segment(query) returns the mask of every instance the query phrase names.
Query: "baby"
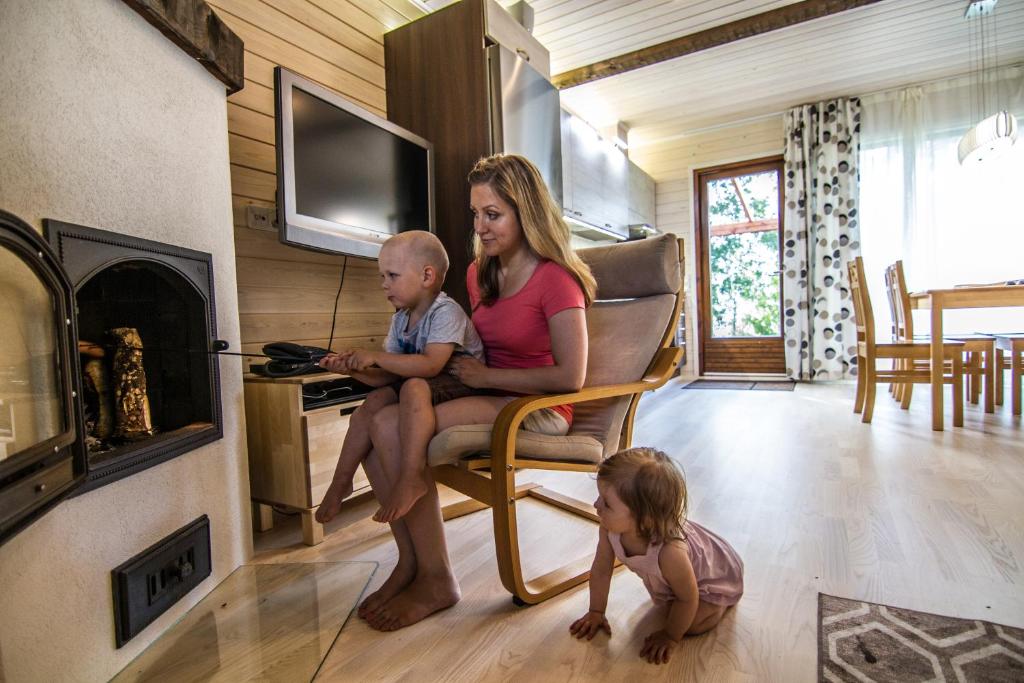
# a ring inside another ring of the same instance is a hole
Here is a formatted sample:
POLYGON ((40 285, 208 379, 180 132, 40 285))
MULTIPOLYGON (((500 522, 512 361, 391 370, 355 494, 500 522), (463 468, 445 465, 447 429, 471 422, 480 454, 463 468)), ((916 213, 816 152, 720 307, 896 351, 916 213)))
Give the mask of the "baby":
POLYGON ((423 231, 409 231, 393 236, 384 243, 379 256, 378 265, 387 299, 396 309, 382 351, 351 350, 329 355, 319 362, 323 368, 346 374, 376 388, 352 415, 333 479, 316 513, 317 521, 324 523, 336 516, 344 499, 352 493, 355 469, 371 450, 370 425, 374 414, 385 406, 399 402, 402 457, 402 469, 390 499, 384 503, 374 516, 377 521, 390 522, 402 517, 426 491, 424 475, 426 449, 436 427, 433 405, 476 393, 443 370, 454 355, 463 354, 484 360, 483 346, 470 320, 458 303, 440 291, 450 260, 436 235, 423 231))
POLYGON ((675 645, 687 634, 700 634, 716 626, 728 608, 739 600, 743 591, 743 564, 736 552, 726 541, 703 527, 686 519, 686 485, 681 471, 664 453, 650 448, 633 448, 614 454, 601 464, 597 480, 599 496, 595 503, 601 526, 599 542, 590 577, 590 611, 570 625, 570 632, 578 638, 592 639, 600 629, 612 634, 605 614, 614 562, 617 558, 641 578, 655 603, 669 606, 665 627, 646 637, 640 656, 652 663, 667 663, 675 645))

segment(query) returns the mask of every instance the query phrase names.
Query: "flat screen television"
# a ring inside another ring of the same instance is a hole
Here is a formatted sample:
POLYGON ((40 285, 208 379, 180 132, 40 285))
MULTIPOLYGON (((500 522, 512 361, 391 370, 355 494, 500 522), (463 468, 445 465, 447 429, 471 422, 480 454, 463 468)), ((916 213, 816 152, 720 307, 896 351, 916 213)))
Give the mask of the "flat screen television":
POLYGON ((384 241, 392 235, 409 230, 434 230, 433 175, 433 147, 428 141, 351 102, 339 94, 278 66, 275 70, 275 94, 279 235, 282 243, 317 250, 375 259, 384 241))

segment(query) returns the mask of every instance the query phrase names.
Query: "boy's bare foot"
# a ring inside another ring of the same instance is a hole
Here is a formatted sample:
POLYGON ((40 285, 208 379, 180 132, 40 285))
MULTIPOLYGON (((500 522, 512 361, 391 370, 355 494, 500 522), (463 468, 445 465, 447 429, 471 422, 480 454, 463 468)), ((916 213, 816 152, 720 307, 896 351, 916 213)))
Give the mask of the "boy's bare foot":
POLYGON ((389 523, 405 516, 413 506, 427 491, 427 486, 421 476, 402 474, 395 486, 387 503, 381 506, 373 516, 374 521, 389 523))
POLYGON ((315 514, 315 518, 317 522, 324 524, 332 520, 340 511, 343 500, 353 493, 353 478, 350 476, 342 479, 335 478, 330 485, 322 501, 315 514))
POLYGON ((357 612, 359 617, 365 619, 377 612, 381 607, 398 594, 414 580, 416 573, 415 562, 404 562, 400 560, 390 575, 380 587, 366 598, 358 607, 357 612))
POLYGON ((452 606, 460 600, 461 594, 458 584, 452 575, 435 578, 420 577, 416 579, 401 592, 366 619, 370 626, 381 631, 393 631, 413 624, 436 612, 452 606))

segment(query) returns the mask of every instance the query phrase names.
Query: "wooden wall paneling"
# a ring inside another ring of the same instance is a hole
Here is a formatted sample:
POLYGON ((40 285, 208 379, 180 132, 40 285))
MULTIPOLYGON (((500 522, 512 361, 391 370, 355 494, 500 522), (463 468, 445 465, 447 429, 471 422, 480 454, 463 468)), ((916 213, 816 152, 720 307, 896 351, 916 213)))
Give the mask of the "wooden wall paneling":
POLYGON ((435 155, 436 232, 448 251, 452 267, 444 289, 463 305, 468 304, 464 275, 471 259, 472 218, 469 209, 469 190, 465 177, 476 161, 491 152, 486 64, 483 48, 483 9, 480 0, 466 0, 430 14, 429 20, 413 22, 384 35, 388 81, 402 86, 387 89, 389 119, 431 141, 441 153, 435 155))
MULTIPOLYGON (((276 211, 276 166, 274 120, 273 68, 279 64, 342 94, 350 100, 378 114, 385 115, 383 32, 408 19, 386 4, 354 2, 347 0, 282 0, 276 3, 259 0, 212 0, 220 17, 245 40, 246 88, 230 98, 227 109, 242 353, 258 353, 265 343, 282 340, 326 347, 344 256, 301 249, 279 243, 277 232, 247 228, 246 207, 254 205, 276 211)), ((348 257, 334 328, 334 348, 380 348, 392 311, 380 289, 376 261, 348 257)))
MULTIPOLYGON (((385 106, 382 72, 376 84, 333 63, 264 30, 227 10, 218 9, 227 24, 243 38, 247 51, 255 53, 272 62, 290 69, 343 94, 348 98, 364 106, 371 106, 383 111, 385 106)), ((258 5, 246 3, 246 8, 258 5)))
MULTIPOLYGON (((304 1, 274 0, 272 5, 256 0, 211 0, 214 6, 253 25, 284 42, 297 47, 364 80, 371 85, 379 82, 380 72, 383 68, 382 51, 379 45, 362 53, 329 36, 324 32, 342 28, 348 29, 347 25, 330 17, 324 23, 307 25, 291 17, 281 9, 282 3, 291 6, 294 12, 295 6, 310 6, 304 1)), ((354 32, 360 38, 359 42, 374 45, 372 41, 366 41, 362 33, 354 32)), ((356 40, 350 40, 348 45, 355 46, 356 40)))
POLYGON ((228 128, 229 132, 268 144, 275 144, 274 122, 273 116, 260 113, 246 108, 229 101, 227 105, 228 128))
POLYGON ((276 174, 275 147, 270 144, 232 133, 229 136, 229 152, 232 163, 240 166, 270 174, 276 174))

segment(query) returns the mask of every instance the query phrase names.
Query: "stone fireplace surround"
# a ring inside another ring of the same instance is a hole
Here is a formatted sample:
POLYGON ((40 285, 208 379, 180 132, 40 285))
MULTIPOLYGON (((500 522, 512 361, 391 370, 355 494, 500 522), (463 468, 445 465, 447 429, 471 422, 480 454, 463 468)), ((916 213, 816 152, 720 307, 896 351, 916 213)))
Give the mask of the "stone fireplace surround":
MULTIPOLYGON (((0 4, 0 192, 0 206, 42 232, 43 219, 51 218, 212 254, 216 333, 237 349, 239 335, 225 85, 121 0, 3 0, 0 4)), ((62 502, 0 549, 0 681, 108 680, 252 554, 240 360, 220 358, 223 437, 146 470, 62 502), (204 513, 210 518, 213 574, 123 647, 115 649, 110 570, 204 513)))

